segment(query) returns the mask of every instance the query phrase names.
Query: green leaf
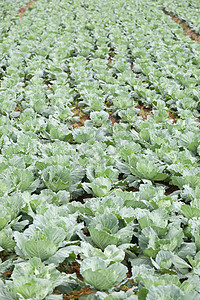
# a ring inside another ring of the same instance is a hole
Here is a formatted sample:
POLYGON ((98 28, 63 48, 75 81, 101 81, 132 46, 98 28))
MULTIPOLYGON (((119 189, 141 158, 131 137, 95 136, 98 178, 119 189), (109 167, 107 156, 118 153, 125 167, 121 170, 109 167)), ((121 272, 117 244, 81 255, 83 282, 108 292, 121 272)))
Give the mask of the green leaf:
POLYGON ((54 254, 57 250, 57 246, 50 242, 51 241, 41 240, 37 240, 39 241, 34 240, 32 241, 26 241, 24 242, 24 246, 29 257, 37 257, 41 259, 42 261, 46 260, 54 254))
POLYGON ((99 197, 101 197, 106 196, 109 192, 111 188, 111 181, 107 178, 103 177, 99 177, 95 179, 94 179, 91 184, 91 186, 93 193, 99 197))
POLYGON ((181 209, 184 215, 187 219, 193 219, 191 218, 195 217, 199 218, 200 216, 200 209, 193 207, 192 207, 188 205, 183 205, 182 204, 181 209))
POLYGON ((104 230, 105 231, 99 231, 99 230, 94 228, 90 226, 89 225, 88 229, 90 233, 92 240, 99 248, 104 249, 109 245, 115 244, 116 245, 119 240, 120 239, 116 236, 108 233, 104 230))
POLYGON ((116 263, 112 264, 109 266, 101 259, 97 257, 92 257, 94 258, 88 258, 84 260, 81 264, 81 268, 80 271, 86 283, 88 283, 98 290, 107 290, 111 288, 111 287, 120 283, 126 276, 126 274, 128 270, 125 266, 120 263, 116 263))

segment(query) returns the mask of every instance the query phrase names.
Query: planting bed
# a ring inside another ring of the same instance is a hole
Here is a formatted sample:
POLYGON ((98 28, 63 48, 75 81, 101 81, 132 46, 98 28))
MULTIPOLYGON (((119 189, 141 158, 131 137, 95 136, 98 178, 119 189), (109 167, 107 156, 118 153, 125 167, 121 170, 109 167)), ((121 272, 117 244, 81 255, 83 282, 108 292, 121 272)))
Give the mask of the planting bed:
POLYGON ((133 1, 83 0, 63 0, 13 1, 1 1, 0 82, 0 283, 0 299, 10 300, 103 299, 145 299, 149 300, 172 299, 177 300, 200 299, 200 123, 200 45, 198 41, 198 21, 195 17, 199 11, 198 1, 193 0, 183 4, 179 1, 163 1, 137 0, 133 1), (184 32, 180 24, 173 21, 185 21, 196 38, 192 40, 189 32, 184 32))
POLYGON ((186 1, 177 0, 173 1, 169 0, 161 0, 163 4, 167 11, 173 13, 177 17, 183 21, 185 21, 190 27, 192 29, 198 34, 200 33, 200 20, 199 15, 200 7, 200 3, 198 0, 186 1))

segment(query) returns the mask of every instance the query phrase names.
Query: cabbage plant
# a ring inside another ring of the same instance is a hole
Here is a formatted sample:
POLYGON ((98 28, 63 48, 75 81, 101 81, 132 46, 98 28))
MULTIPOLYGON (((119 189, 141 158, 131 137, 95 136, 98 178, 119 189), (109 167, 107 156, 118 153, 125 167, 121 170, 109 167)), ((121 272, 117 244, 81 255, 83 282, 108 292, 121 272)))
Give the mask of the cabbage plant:
POLYGON ((11 279, 6 281, 5 284, 1 279, 0 284, 0 295, 1 299, 10 300, 28 299, 43 300, 58 299, 63 299, 62 295, 52 295, 54 288, 63 282, 65 276, 58 271, 52 263, 47 266, 41 262, 39 258, 34 257, 27 262, 21 262, 16 264, 11 276, 11 279))
POLYGON ((69 215, 63 207, 55 207, 50 205, 46 210, 43 215, 37 214, 32 224, 23 232, 14 232, 14 236, 16 243, 15 251, 22 257, 27 258, 35 257, 39 257, 42 261, 46 261, 49 263, 53 263, 57 265, 72 254, 77 252, 79 248, 75 245, 77 241, 70 241, 74 233, 82 228, 84 224, 76 224, 76 216, 69 215))
POLYGON ((53 166, 53 165, 46 168, 42 171, 42 178, 46 187, 50 189, 55 192, 62 190, 72 191, 77 187, 84 175, 84 172, 82 168, 75 169, 69 168, 61 165, 57 165, 53 166))
POLYGON ((132 223, 130 223, 124 227, 120 225, 118 220, 116 216, 111 213, 107 213, 109 214, 97 215, 97 216, 93 218, 88 227, 92 241, 100 248, 103 249, 112 244, 117 245, 125 244, 126 243, 130 243, 131 240, 133 235, 133 230, 134 228, 132 223))
POLYGON ((128 270, 124 265, 118 262, 111 264, 98 257, 94 257, 90 258, 87 258, 82 261, 80 265, 80 272, 83 277, 85 282, 89 284, 95 288, 99 290, 107 290, 111 288, 115 285, 119 284, 122 280, 126 278, 126 274, 128 270))
POLYGON ((125 253, 124 250, 119 248, 114 245, 108 245, 102 252, 102 250, 92 246, 91 244, 85 242, 81 242, 80 256, 83 260, 84 259, 92 257, 98 257, 108 262, 121 262, 123 261, 125 257, 125 253))
POLYGON ((57 227, 48 228, 40 229, 36 228, 34 225, 30 225, 28 229, 26 229, 23 233, 17 232, 14 233, 14 237, 16 242, 15 250, 18 255, 22 257, 27 258, 37 257, 44 261, 54 255, 62 244, 65 238, 65 234, 64 229, 57 227))
POLYGON ((168 178, 168 174, 164 173, 163 172, 163 167, 159 166, 157 166, 154 162, 141 157, 136 156, 132 156, 129 160, 129 167, 132 174, 142 179, 147 179, 153 181, 162 181, 168 178))

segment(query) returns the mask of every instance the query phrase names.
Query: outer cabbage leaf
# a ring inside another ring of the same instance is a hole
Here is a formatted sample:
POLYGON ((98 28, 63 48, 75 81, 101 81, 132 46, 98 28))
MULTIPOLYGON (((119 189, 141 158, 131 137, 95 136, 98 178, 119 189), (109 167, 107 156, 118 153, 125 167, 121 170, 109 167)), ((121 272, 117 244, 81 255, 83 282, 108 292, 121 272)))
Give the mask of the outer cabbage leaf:
POLYGON ((69 241, 74 233, 79 230, 84 226, 83 223, 81 223, 77 224, 77 214, 73 215, 69 214, 68 213, 65 206, 58 207, 54 205, 48 205, 46 210, 42 215, 38 213, 35 217, 33 223, 36 228, 40 228, 41 230, 47 228, 53 228, 58 227, 64 229, 65 233, 65 241, 69 241))
POLYGON ((56 166, 50 166, 46 168, 42 171, 42 178, 46 186, 50 189, 55 192, 57 192, 60 190, 64 190, 73 191, 77 186, 79 184, 85 173, 85 171, 80 167, 76 169, 67 168, 67 167, 59 165, 54 165, 56 166))
POLYGON ((14 300, 14 299, 7 290, 3 281, 0 279, 0 298, 3 300, 14 300))
POLYGON ((171 177, 172 181, 173 184, 176 185, 180 188, 181 188, 185 185, 189 185, 191 187, 195 190, 196 187, 200 185, 200 172, 199 168, 190 168, 192 169, 185 168, 184 170, 183 168, 183 172, 182 176, 173 176, 171 177))
POLYGON ((147 211, 143 217, 139 218, 138 219, 141 229, 145 228, 146 227, 151 227, 161 234, 163 234, 167 231, 168 219, 168 215, 167 211, 163 208, 159 208, 159 209, 154 210, 151 212, 147 211))
POLYGON ((55 193, 51 190, 49 189, 45 189, 41 191, 39 195, 37 194, 32 194, 32 195, 28 192, 24 192, 22 195, 22 196, 26 203, 26 207, 24 209, 29 215, 30 213, 30 209, 34 212, 40 212, 42 207, 48 208, 49 204, 54 204, 58 206, 67 204, 69 202, 70 198, 70 194, 69 192, 64 190, 60 190, 59 192, 55 193))
POLYGON ((80 252, 80 247, 75 245, 73 245, 73 241, 71 246, 70 244, 64 247, 59 249, 55 254, 43 262, 46 264, 48 264, 52 263, 56 266, 60 266, 58 265, 63 262, 66 259, 70 257, 71 259, 75 259, 76 257, 80 252))
POLYGON ((17 193, 10 196, 5 196, 1 198, 0 211, 0 229, 1 229, 6 226, 6 225, 17 217, 21 210, 25 205, 25 202, 20 194, 17 193))
POLYGON ((193 219, 191 218, 195 217, 199 218, 200 216, 200 209, 196 208, 197 207, 192 207, 189 205, 185 205, 187 204, 183 205, 182 204, 181 209, 182 211, 184 216, 188 219, 193 219))
POLYGON ((138 297, 133 290, 134 289, 130 289, 126 292, 122 291, 116 292, 112 292, 108 295, 107 293, 103 292, 98 292, 93 295, 88 299, 93 300, 126 300, 137 300, 138 298, 138 297))
POLYGON ((134 156, 132 156, 129 160, 129 167, 132 174, 142 179, 147 179, 153 181, 162 181, 168 178, 168 174, 162 172, 162 169, 155 164, 154 162, 147 159, 134 156))
POLYGON ((153 286, 150 288, 146 298, 146 300, 164 300, 169 299, 176 300, 180 300, 193 299, 191 300, 199 299, 199 295, 198 292, 194 291, 188 293, 184 293, 180 288, 174 285, 168 285, 166 286, 156 286, 158 287, 153 286))
POLYGON ((98 257, 104 260, 104 261, 115 262, 122 262, 125 256, 125 252, 121 249, 118 248, 114 245, 109 245, 104 249, 104 253, 101 249, 95 248, 91 245, 90 244, 85 242, 81 242, 81 253, 80 255, 82 259, 93 257, 98 257))
POLYGON ((115 215, 118 219, 122 219, 126 221, 124 222, 129 222, 135 218, 134 215, 134 209, 131 207, 126 207, 125 208, 123 199, 120 197, 114 195, 116 194, 111 194, 107 196, 100 198, 95 198, 85 199, 85 203, 83 204, 79 202, 76 201, 69 203, 68 208, 69 209, 71 213, 77 212, 77 211, 82 214, 86 214, 90 216, 95 216, 98 214, 107 214, 111 213, 115 215))
MULTIPOLYGON (((188 273, 188 269, 191 269, 191 266, 184 260, 178 256, 174 254, 170 251, 166 251, 160 250, 162 251, 159 251, 156 257, 156 264, 154 263, 154 266, 159 269, 167 269, 171 268, 172 264, 175 268, 175 269, 184 274, 187 273, 188 273)), ((154 262, 153 260, 151 261, 154 262)))
POLYGON ((93 193, 99 197, 101 197, 106 196, 109 192, 111 188, 112 185, 110 179, 108 178, 103 177, 99 177, 95 179, 94 179, 91 184, 91 186, 93 193))
POLYGON ((128 270, 125 266, 120 263, 115 263, 110 265, 103 260, 98 257, 91 257, 93 258, 88 258, 82 261, 81 264, 80 272, 82 276, 83 276, 86 283, 88 283, 98 290, 107 290, 114 286, 115 285, 119 284, 126 276, 126 274, 128 270))
POLYGON ((14 237, 16 241, 16 245, 15 250, 18 255, 27 258, 35 257, 39 257, 42 260, 46 260, 50 257, 54 255, 65 238, 65 231, 61 228, 56 227, 52 228, 45 228, 42 230, 40 230, 34 227, 34 225, 32 225, 22 233, 16 232, 14 233, 14 237))
POLYGON ((182 229, 179 229, 174 226, 173 228, 173 222, 170 227, 168 224, 168 232, 160 238, 156 231, 152 227, 147 227, 142 230, 140 235, 139 236, 139 244, 145 255, 147 255, 151 257, 155 257, 160 250, 174 251, 174 249, 180 247, 183 241, 183 233, 182 229))
POLYGON ((138 265, 135 265, 135 259, 131 260, 129 261, 131 261, 132 269, 133 280, 139 284, 141 283, 146 289, 148 289, 152 286, 157 286, 161 285, 163 286, 172 285, 181 286, 178 275, 170 274, 156 275, 155 269, 150 265, 147 265, 139 263, 138 265))
POLYGON ((5 228, 0 231, 0 251, 5 250, 13 250, 16 244, 13 238, 13 233, 11 229, 12 228, 5 228))
POLYGON ((131 241, 133 233, 133 227, 132 223, 130 223, 126 226, 124 228, 120 229, 118 220, 116 216, 112 214, 105 214, 103 215, 99 215, 94 218, 93 219, 88 227, 92 240, 99 248, 103 249, 109 245, 113 244, 118 245, 128 243, 131 241))
POLYGON ((194 219, 189 220, 189 231, 194 238, 195 244, 198 251, 200 250, 200 220, 196 218, 192 218, 194 219))

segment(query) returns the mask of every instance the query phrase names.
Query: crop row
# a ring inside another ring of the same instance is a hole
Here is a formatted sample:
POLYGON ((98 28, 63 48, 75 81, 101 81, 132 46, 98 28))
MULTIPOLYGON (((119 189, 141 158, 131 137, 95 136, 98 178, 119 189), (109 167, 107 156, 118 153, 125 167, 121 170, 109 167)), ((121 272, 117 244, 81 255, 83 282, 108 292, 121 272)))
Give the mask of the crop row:
POLYGON ((199 18, 200 4, 198 0, 187 1, 183 3, 182 1, 178 0, 174 1, 168 0, 166 1, 162 1, 163 5, 167 10, 167 11, 172 13, 178 17, 183 20, 198 34, 200 33, 200 23, 199 18))

